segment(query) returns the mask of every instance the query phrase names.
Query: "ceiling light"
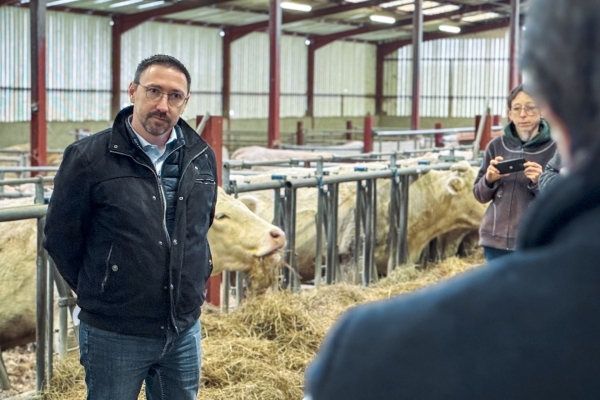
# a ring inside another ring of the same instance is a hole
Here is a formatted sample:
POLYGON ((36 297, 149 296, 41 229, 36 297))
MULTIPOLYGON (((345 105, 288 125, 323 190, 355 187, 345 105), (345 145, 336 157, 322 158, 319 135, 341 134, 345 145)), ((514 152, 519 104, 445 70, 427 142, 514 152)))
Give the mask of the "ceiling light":
POLYGON ((143 0, 127 0, 120 2, 111 4, 110 6, 109 4, 109 8, 114 8, 126 6, 142 2, 143 0))
POLYGON ((483 13, 476 13, 461 17, 462 22, 463 21, 472 22, 476 22, 484 20, 493 19, 500 17, 501 15, 497 13, 493 12, 485 12, 483 13))
POLYGON ((396 19, 392 17, 379 15, 372 15, 369 17, 371 21, 389 24, 394 24, 396 21, 396 19))
POLYGON ((290 2, 283 2, 280 4, 281 8, 286 9, 305 12, 309 12, 312 10, 312 6, 309 5, 290 2))
POLYGON ((155 1, 150 3, 142 4, 137 7, 139 9, 144 9, 159 6, 165 3, 165 1, 161 0, 159 1, 155 1))
POLYGON ((309 46, 311 43, 312 42, 308 39, 305 40, 305 45, 309 46))
POLYGON ((222 29, 219 33, 220 36, 223 37, 226 35, 225 31, 223 30, 222 29))
POLYGON ((413 0, 397 0, 389 2, 381 4, 380 3, 380 7, 385 8, 404 5, 409 3, 413 3, 413 0))
POLYGON ((444 32, 457 34, 461 32, 461 28, 457 26, 445 25, 440 25, 438 28, 439 30, 444 32))
POLYGON ((79 0, 55 0, 57 1, 53 1, 46 4, 47 7, 49 7, 57 5, 65 4, 74 2, 79 0))

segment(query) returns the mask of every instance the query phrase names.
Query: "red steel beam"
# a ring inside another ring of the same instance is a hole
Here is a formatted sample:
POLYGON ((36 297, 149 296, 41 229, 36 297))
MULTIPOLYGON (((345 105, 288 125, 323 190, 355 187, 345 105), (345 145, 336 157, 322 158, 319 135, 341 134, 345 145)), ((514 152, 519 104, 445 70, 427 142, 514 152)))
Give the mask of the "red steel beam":
POLYGON ((19 1, 17 0, 0 0, 0 7, 5 5, 9 5, 13 3, 17 3, 19 1))
POLYGON ((520 34, 520 0, 511 0, 510 28, 509 70, 509 92, 520 83, 520 77, 518 67, 518 58, 520 34))
POLYGON ((45 166, 47 159, 46 96, 46 9, 45 0, 30 0, 30 28, 31 36, 30 40, 31 44, 30 48, 31 62, 31 129, 30 133, 31 153, 31 166, 45 166))
POLYGON ((123 31, 122 30, 122 24, 120 20, 115 20, 113 23, 111 35, 112 36, 111 57, 111 69, 112 73, 111 88, 111 118, 113 118, 117 115, 121 108, 120 99, 120 89, 121 71, 120 67, 121 63, 121 40, 123 31))
MULTIPOLYGON (((391 1, 389 0, 371 0, 358 3, 349 3, 337 6, 321 8, 304 14, 299 14, 287 15, 283 17, 282 22, 284 24, 310 19, 318 18, 326 16, 368 7, 379 5, 391 1)), ((234 27, 230 30, 234 41, 252 32, 267 28, 269 24, 268 20, 260 22, 234 27)))
POLYGON ((280 4, 280 0, 270 0, 269 20, 270 48, 270 71, 269 94, 268 136, 268 148, 277 148, 280 144, 280 51, 282 16, 280 4))
POLYGON ((315 79, 314 81, 315 73, 315 50, 312 43, 308 46, 307 69, 307 111, 306 115, 312 118, 313 130, 314 128, 314 91, 315 79))
POLYGON ((230 112, 231 108, 230 104, 231 94, 231 45, 232 41, 229 35, 225 34, 223 38, 222 59, 222 116, 227 119, 228 129, 230 128, 230 112))
POLYGON ((113 18, 115 24, 118 19, 121 24, 121 31, 123 33, 149 20, 163 16, 176 13, 227 2, 232 0, 183 0, 172 5, 141 12, 129 14, 122 14, 118 15, 113 18))
MULTIPOLYGON (((492 30, 505 28, 509 26, 509 19, 503 19, 495 21, 496 22, 475 25, 463 28, 459 34, 436 33, 428 33, 423 35, 423 41, 428 41, 455 37, 484 32, 492 30)), ((386 56, 404 46, 412 44, 412 39, 406 39, 390 42, 379 45, 384 56, 386 56)))
MULTIPOLYGON (((413 18, 406 18, 389 25, 382 24, 374 25, 369 25, 358 28, 332 34, 319 36, 313 36, 313 40, 317 48, 322 47, 334 41, 348 37, 377 31, 394 29, 401 27, 410 26, 413 22, 413 18)), ((423 20, 426 22, 434 21, 449 18, 456 16, 479 11, 488 11, 496 9, 499 4, 490 3, 488 4, 473 6, 463 6, 459 9, 444 13, 423 16, 423 20)))
POLYGON ((412 85, 411 130, 416 130, 420 129, 420 84, 421 62, 421 49, 423 41, 423 0, 415 0, 414 3, 415 10, 413 13, 413 33, 412 40, 413 44, 412 71, 412 85))
POLYGON ((377 46, 376 55, 376 60, 375 93, 375 115, 379 116, 383 115, 383 98, 384 76, 384 59, 385 57, 380 49, 380 46, 377 46))

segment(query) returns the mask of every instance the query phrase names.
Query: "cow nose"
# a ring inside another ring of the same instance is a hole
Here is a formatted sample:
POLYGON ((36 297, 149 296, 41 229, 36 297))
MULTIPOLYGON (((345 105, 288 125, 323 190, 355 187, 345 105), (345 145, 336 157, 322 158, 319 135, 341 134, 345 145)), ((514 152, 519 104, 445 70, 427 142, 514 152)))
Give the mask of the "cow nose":
POLYGON ((285 234, 282 230, 278 228, 275 228, 270 231, 270 235, 274 240, 276 242, 281 242, 283 245, 285 242, 285 234))

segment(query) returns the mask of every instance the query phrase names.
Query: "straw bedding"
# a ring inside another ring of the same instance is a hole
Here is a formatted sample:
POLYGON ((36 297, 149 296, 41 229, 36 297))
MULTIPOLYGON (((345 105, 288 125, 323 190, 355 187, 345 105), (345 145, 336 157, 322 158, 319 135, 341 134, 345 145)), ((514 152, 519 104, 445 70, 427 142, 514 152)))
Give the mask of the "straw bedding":
MULTIPOLYGON (((463 272, 482 262, 481 251, 467 259, 451 258, 423 270, 408 267, 398 268, 388 277, 368 288, 342 284, 323 287, 317 290, 307 290, 297 294, 279 291, 247 299, 240 308, 228 314, 222 314, 208 307, 204 310, 201 318, 203 338, 203 358, 201 388, 198 399, 224 400, 249 399, 271 400, 302 399, 304 371, 313 358, 325 334, 340 314, 350 307, 360 303, 387 298, 418 289, 463 272)), ((83 379, 83 371, 77 360, 78 355, 74 354, 56 368, 51 390, 44 395, 46 400, 71 400, 85 398, 85 385, 83 379)), ((142 392, 139 399, 146 399, 142 392)))

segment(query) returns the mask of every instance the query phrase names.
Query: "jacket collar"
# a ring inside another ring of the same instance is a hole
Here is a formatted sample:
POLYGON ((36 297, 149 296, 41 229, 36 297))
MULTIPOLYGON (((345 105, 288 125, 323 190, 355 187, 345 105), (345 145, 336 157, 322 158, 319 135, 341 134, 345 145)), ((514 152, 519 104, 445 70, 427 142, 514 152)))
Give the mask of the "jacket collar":
POLYGON ((560 175, 552 185, 541 192, 535 202, 535 206, 529 208, 524 218, 520 231, 517 247, 524 249, 537 247, 549 244, 570 222, 599 207, 600 203, 600 168, 594 166, 590 168, 579 169, 566 175, 560 175))
MULTIPOLYGON (((133 112, 133 106, 128 106, 120 111, 113 122, 113 127, 109 144, 109 151, 128 155, 136 157, 140 154, 139 151, 142 151, 135 142, 133 133, 128 131, 127 124, 127 119, 133 112)), ((208 145, 195 131, 192 127, 187 124, 183 119, 179 118, 177 125, 182 133, 181 137, 178 137, 176 147, 184 147, 186 157, 193 157, 197 154, 202 152, 208 145)))
POLYGON ((541 118, 539 128, 539 133, 530 140, 526 142, 522 142, 519 136, 518 136, 514 122, 510 122, 504 129, 504 136, 512 143, 517 146, 525 148, 536 147, 545 144, 551 140, 550 128, 547 122, 541 118))

